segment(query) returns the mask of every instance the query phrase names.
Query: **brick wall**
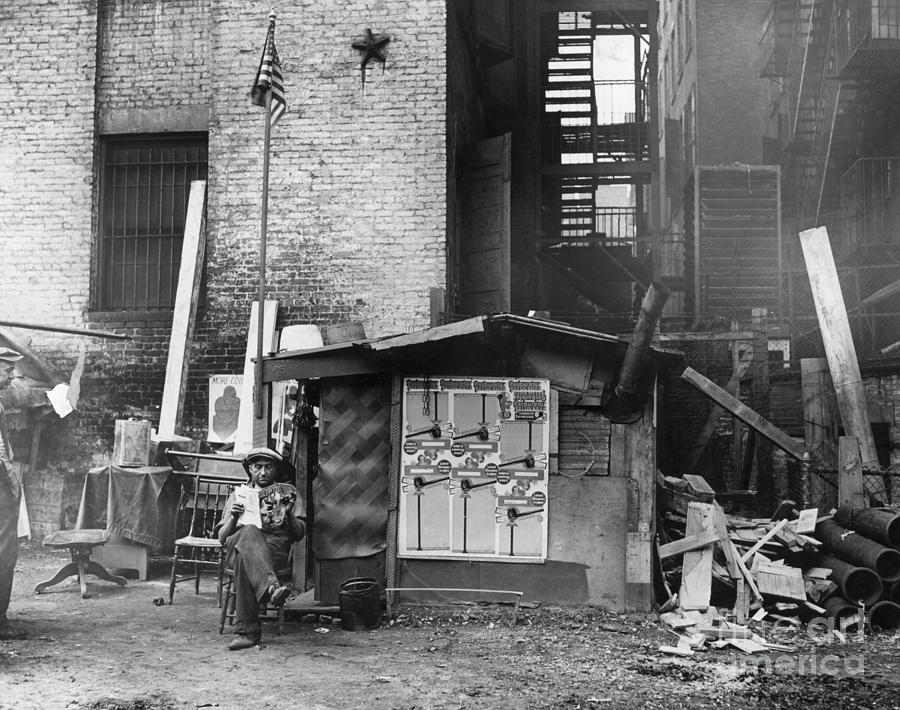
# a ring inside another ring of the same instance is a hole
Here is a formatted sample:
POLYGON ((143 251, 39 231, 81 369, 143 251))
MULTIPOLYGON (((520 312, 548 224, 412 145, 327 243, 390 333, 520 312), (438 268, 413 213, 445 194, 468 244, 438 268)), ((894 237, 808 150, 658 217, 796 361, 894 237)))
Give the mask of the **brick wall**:
POLYGON ((769 0, 697 0, 697 69, 699 77, 697 90, 698 150, 698 163, 711 165, 738 162, 762 165, 762 139, 768 104, 768 80, 759 76, 759 40, 769 0))
MULTIPOLYGON (((4 318, 69 326, 102 328, 133 336, 127 341, 89 339, 80 411, 67 422, 64 445, 92 449, 111 443, 114 419, 130 415, 156 417, 161 399, 171 316, 93 312, 90 298, 93 248, 95 136, 103 132, 181 131, 202 117, 209 129, 209 174, 205 295, 199 311, 186 400, 185 433, 205 433, 207 376, 241 370, 251 302, 257 297, 263 110, 250 106, 248 94, 264 39, 270 5, 260 2, 192 0, 109 0, 60 3, 28 0, 12 11, 0 10, 0 36, 24 64, 9 65, 0 95, 0 128, 6 138, 0 148, 0 232, 6 268, 0 290, 4 318), (35 105, 34 76, 53 85, 35 105), (96 69, 98 26, 100 64, 96 69), (41 120, 28 118, 37 109, 41 120)), ((370 336, 422 328, 429 324, 429 289, 445 282, 446 184, 446 109, 445 2, 434 0, 371 3, 309 0, 285 7, 278 18, 277 42, 284 69, 289 110, 273 133, 269 196, 268 297, 280 301, 279 325, 363 320, 370 336), (350 47, 367 29, 391 36, 386 65, 372 63, 363 89, 359 53, 350 47)), ((72 367, 80 338, 17 329, 17 334, 65 370, 72 367)))
POLYGON ((91 248, 92 172, 94 144, 94 87, 97 26, 96 3, 92 0, 72 0, 63 4, 50 0, 23 0, 0 5, 0 41, 11 61, 4 61, 0 86, 0 240, 3 274, 0 280, 0 313, 6 319, 66 325, 80 324, 88 303, 91 248))
POLYGON ((208 0, 101 0, 101 59, 98 85, 99 107, 105 111, 136 109, 169 109, 174 106, 208 104, 209 97, 210 30, 208 0))

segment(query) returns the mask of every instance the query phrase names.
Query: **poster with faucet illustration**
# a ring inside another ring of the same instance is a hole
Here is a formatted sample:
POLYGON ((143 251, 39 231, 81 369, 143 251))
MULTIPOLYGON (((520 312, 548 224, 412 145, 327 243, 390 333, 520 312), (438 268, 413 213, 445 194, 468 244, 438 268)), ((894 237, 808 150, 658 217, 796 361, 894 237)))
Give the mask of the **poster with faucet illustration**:
POLYGON ((404 379, 399 526, 399 555, 403 557, 485 559, 494 561, 539 562, 547 558, 548 459, 550 434, 550 389, 548 380, 529 378, 425 376, 404 379))

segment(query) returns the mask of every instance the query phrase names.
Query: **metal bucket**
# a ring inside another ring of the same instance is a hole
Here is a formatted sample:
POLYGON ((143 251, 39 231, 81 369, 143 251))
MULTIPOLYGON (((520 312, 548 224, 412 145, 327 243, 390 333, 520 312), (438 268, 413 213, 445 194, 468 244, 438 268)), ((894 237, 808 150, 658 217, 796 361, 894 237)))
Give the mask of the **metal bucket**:
POLYGON ((341 614, 341 627, 348 631, 358 631, 376 628, 381 625, 382 611, 377 579, 365 577, 355 577, 343 581, 339 586, 339 603, 341 614))

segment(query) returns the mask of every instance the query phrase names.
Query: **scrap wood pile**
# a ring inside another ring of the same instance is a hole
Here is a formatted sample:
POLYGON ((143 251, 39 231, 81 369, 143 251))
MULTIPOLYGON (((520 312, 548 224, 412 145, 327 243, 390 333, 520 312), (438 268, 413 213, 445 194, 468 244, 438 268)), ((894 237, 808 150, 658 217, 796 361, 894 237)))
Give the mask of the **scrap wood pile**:
POLYGON ((750 629, 747 622, 768 619, 797 626, 818 617, 833 618, 836 633, 888 630, 900 626, 900 514, 890 509, 843 506, 819 517, 817 509, 798 510, 794 501, 783 501, 770 519, 747 518, 726 514, 715 498, 715 493, 702 477, 686 475, 682 478, 660 476, 657 484, 660 520, 658 531, 662 584, 667 598, 661 608, 661 618, 678 636, 677 644, 659 649, 677 655, 689 655, 710 643, 713 647, 734 646, 747 653, 786 649, 783 645, 770 643, 750 629))

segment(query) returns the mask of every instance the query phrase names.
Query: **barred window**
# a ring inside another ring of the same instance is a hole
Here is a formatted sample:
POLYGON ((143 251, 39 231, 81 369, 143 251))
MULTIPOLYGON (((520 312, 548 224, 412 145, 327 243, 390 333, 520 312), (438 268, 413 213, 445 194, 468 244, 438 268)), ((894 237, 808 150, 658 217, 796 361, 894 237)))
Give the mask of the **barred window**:
POLYGON ((97 306, 101 310, 168 310, 174 306, 186 214, 191 181, 206 179, 208 154, 206 133, 177 136, 136 136, 103 138, 101 146, 100 231, 99 237, 97 306))

